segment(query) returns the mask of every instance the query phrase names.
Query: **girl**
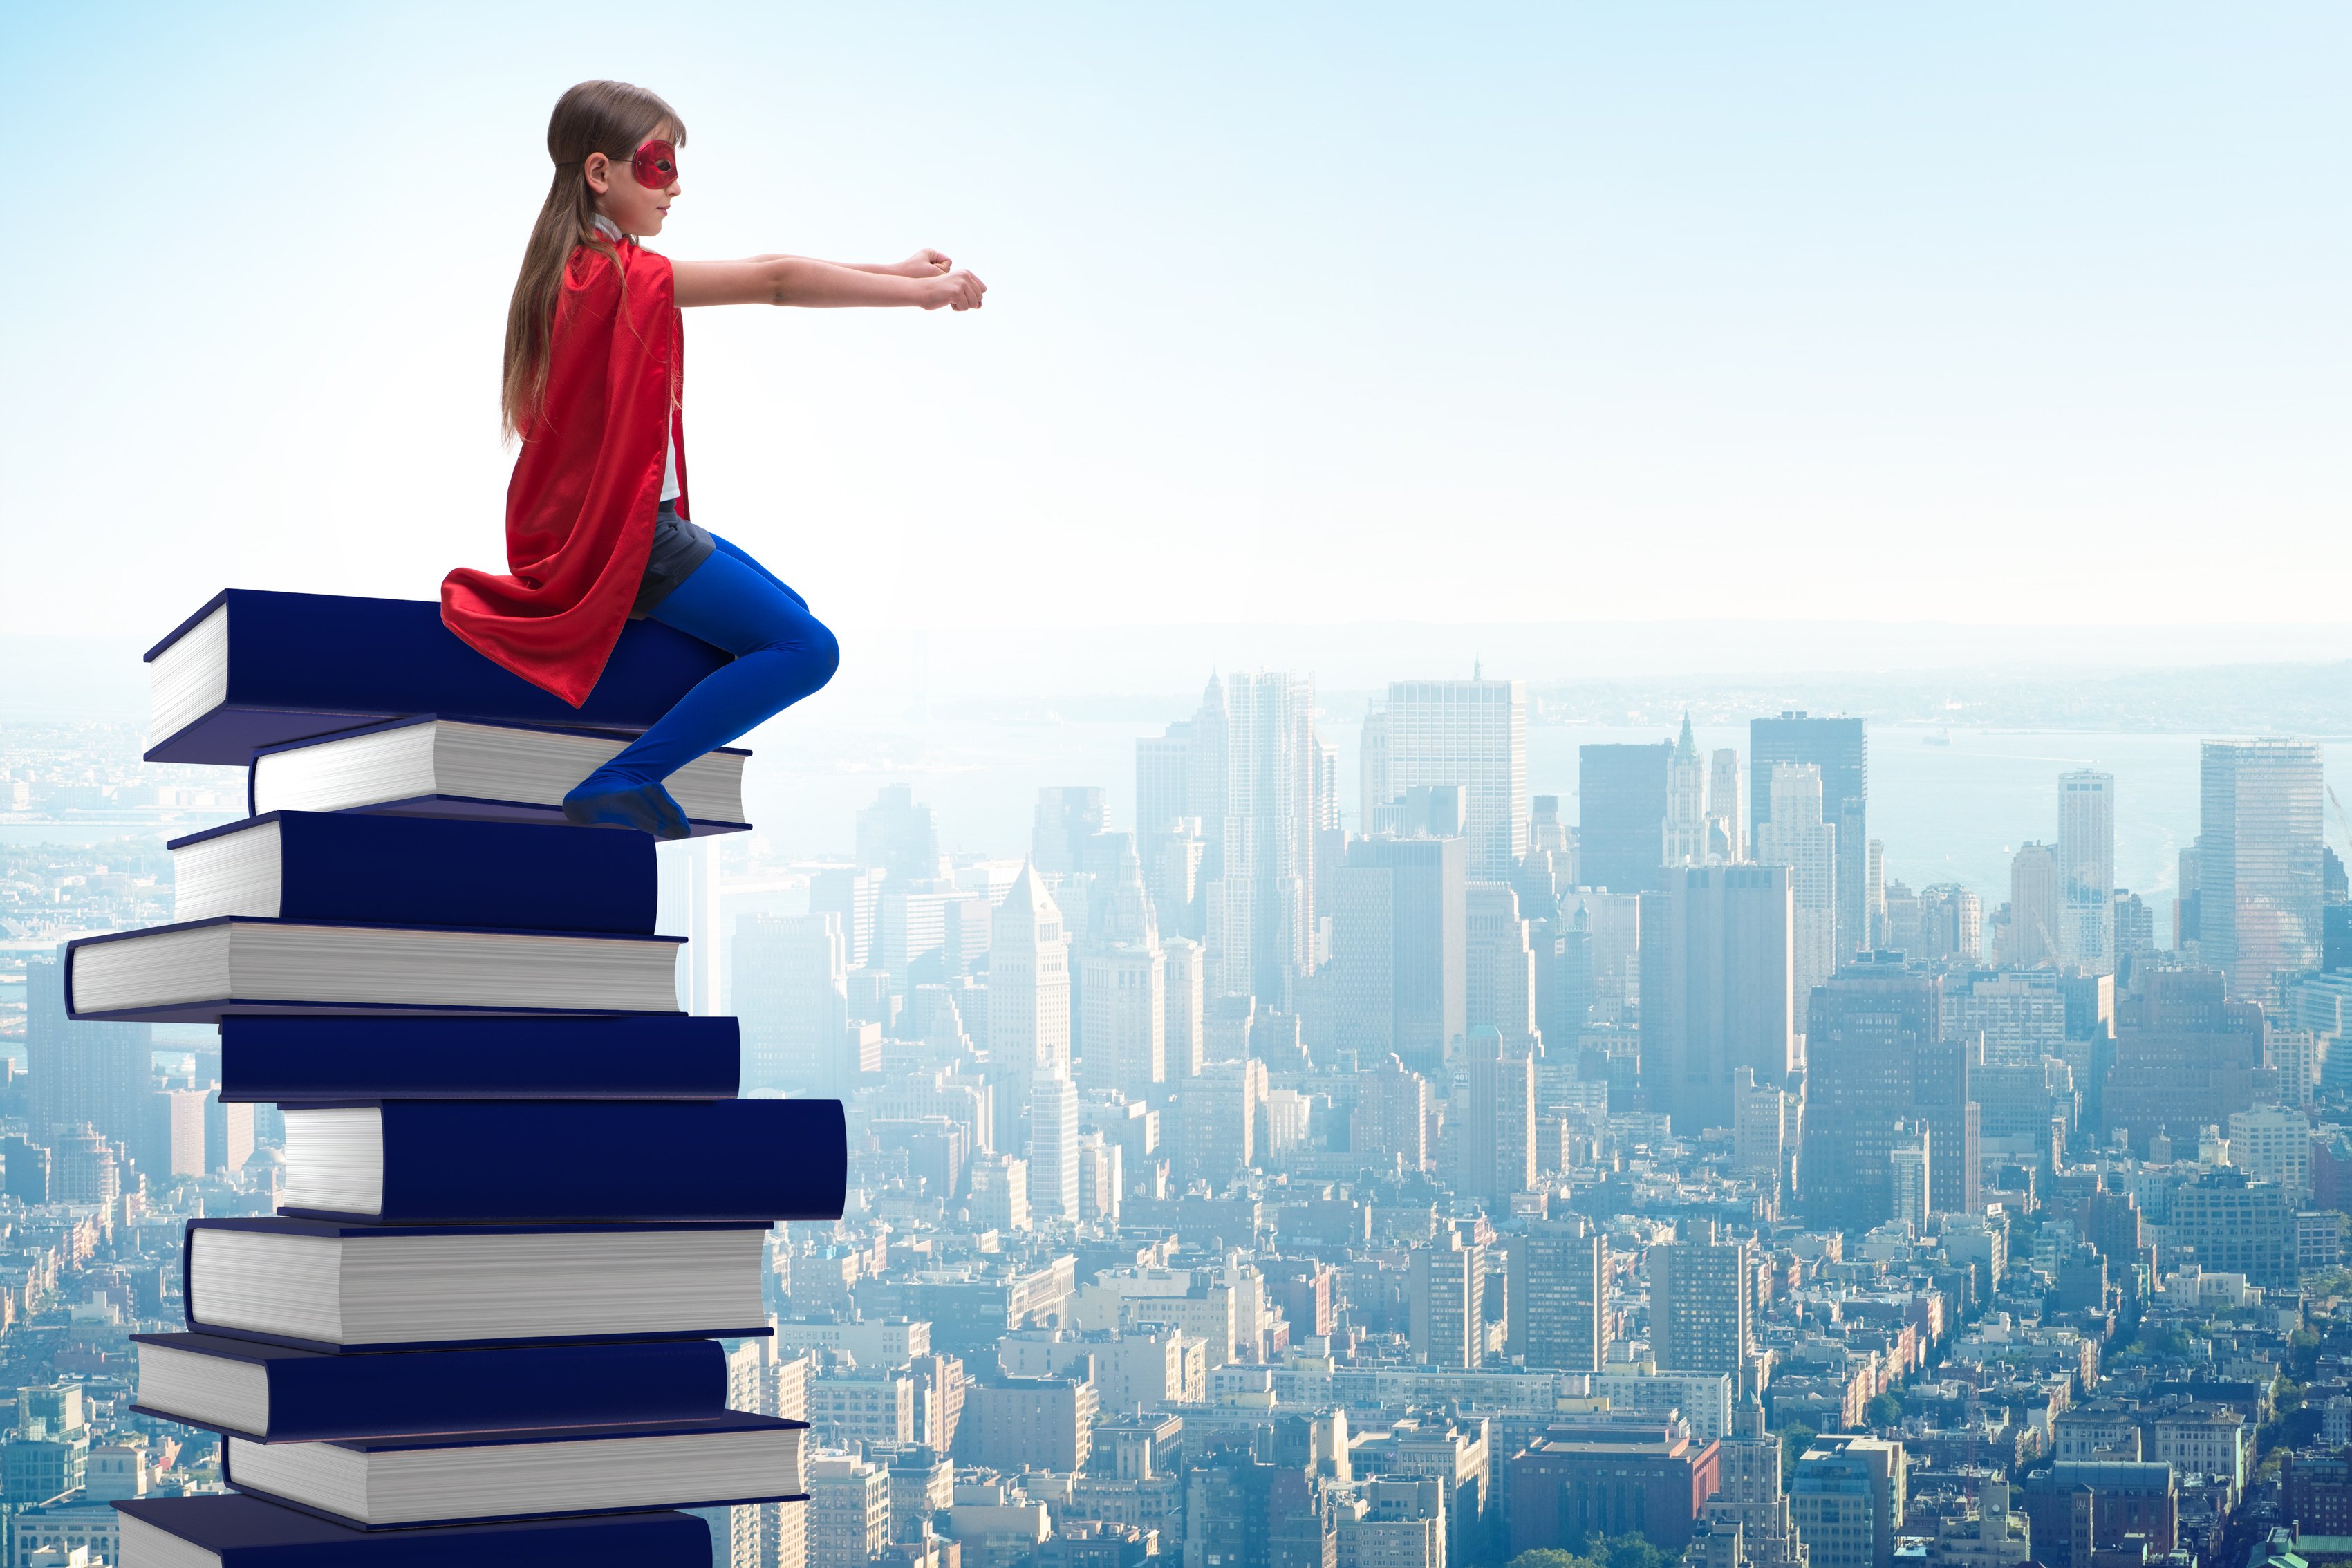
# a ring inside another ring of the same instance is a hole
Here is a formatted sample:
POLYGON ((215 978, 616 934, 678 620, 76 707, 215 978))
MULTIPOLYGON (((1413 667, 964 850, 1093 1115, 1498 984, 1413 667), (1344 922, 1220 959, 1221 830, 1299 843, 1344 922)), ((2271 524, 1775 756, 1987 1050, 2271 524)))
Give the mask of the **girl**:
POLYGON ((682 120, 655 93, 625 83, 591 80, 568 90, 557 103, 547 135, 555 171, 511 300, 506 335, 502 405, 506 430, 522 439, 506 504, 509 575, 457 568, 442 584, 444 623, 478 651, 578 708, 593 687, 626 620, 650 616, 733 654, 650 729, 564 797, 571 822, 632 826, 667 839, 687 837, 689 823, 661 781, 688 761, 742 734, 827 682, 839 662, 836 640, 794 592, 740 549, 691 521, 682 431, 681 307, 735 304, 979 308, 985 285, 931 249, 890 265, 842 265, 777 254, 734 261, 668 261, 638 243, 658 234, 679 191, 676 149, 687 140, 682 120))

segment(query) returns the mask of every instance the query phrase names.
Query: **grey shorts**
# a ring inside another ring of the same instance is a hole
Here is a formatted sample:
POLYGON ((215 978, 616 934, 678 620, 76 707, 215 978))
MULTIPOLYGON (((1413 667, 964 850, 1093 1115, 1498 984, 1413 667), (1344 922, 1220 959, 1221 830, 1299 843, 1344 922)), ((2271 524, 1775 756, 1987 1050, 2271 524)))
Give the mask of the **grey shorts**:
POLYGON ((658 507, 650 551, 638 591, 630 612, 630 619, 644 619, 717 550, 713 537, 690 521, 678 517, 673 501, 665 500, 658 507))

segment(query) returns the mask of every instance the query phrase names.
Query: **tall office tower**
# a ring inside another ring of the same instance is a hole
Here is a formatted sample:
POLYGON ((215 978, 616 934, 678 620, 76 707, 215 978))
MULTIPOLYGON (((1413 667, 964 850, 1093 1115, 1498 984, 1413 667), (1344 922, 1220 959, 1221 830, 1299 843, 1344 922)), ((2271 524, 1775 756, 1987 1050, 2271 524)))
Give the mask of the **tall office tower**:
POLYGON ((1909 931, 1892 933, 1906 939, 1895 944, 1909 957, 1927 962, 1953 959, 1977 963, 1982 954, 1983 915, 1981 901, 1974 892, 1956 883, 1941 883, 1924 889, 1917 897, 1916 916, 1909 931))
POLYGON ((1523 681, 1471 680, 1392 682, 1388 700, 1389 772, 1391 799, 1417 787, 1454 785, 1462 787, 1471 875, 1490 879, 1505 879, 1527 850, 1528 820, 1525 687, 1523 681))
POLYGON ((1655 890, 1664 882, 1661 854, 1667 806, 1668 768, 1675 743, 1664 741, 1654 744, 1586 744, 1579 751, 1579 876, 1583 885, 1623 895, 1655 890))
POLYGON ((1185 1184, 1202 1181, 1216 1193, 1252 1169, 1256 1158, 1255 1126, 1267 1095, 1267 1076, 1265 1062, 1252 1058, 1211 1064, 1183 1087, 1178 1098, 1180 1173, 1185 1184))
MULTIPOLYGON (((1855 717, 1814 717, 1794 710, 1751 721, 1749 808, 1751 833, 1771 815, 1770 782, 1775 765, 1786 763, 1815 765, 1821 772, 1824 820, 1837 829, 1839 845, 1857 847, 1867 845, 1867 746, 1865 721, 1855 717)), ((1857 853, 1839 858, 1837 960, 1840 963, 1868 942, 1865 900, 1866 857, 1857 853)))
POLYGON ((992 918, 988 990, 988 1039, 992 1078, 1000 1082, 1000 1116, 1007 1108, 1001 1098, 1010 1094, 1012 1106, 1027 1106, 1032 1085, 1039 1079, 1067 1079, 1071 1073, 1069 956, 1060 912, 1032 865, 1025 865, 992 918))
POLYGON ((1949 1037, 1943 1028, 1943 976, 1906 970, 1896 954, 1862 958, 1841 971, 1816 994, 1812 1030, 1807 1039, 1807 1098, 1800 1178, 1805 1206, 1814 1222, 1859 1232, 1875 1226, 1892 1213, 1890 1155, 1903 1122, 1924 1123, 1930 1137, 1930 1213, 1980 1213, 1980 1118, 1971 1082, 1979 1040, 1949 1037))
POLYGON ((2053 965, 2059 962, 2064 892, 2060 857, 2055 846, 2030 841, 2020 846, 2012 859, 2009 928, 2005 952, 1999 955, 2005 966, 2028 969, 2053 965))
POLYGON ((1486 1027, 1472 1036, 1464 1064, 1466 1079, 1466 1110, 1455 1143, 1459 1169, 1454 1189, 1458 1194, 1484 1199, 1497 1212, 1507 1212, 1510 1196, 1534 1187, 1537 1169, 1535 1127, 1535 1064, 1531 1057, 1515 1049, 1486 1027))
POLYGON ((1561 900, 1562 930, 1581 931, 1586 936, 1591 985, 1591 1022, 1614 1024, 1632 1021, 1638 1008, 1642 944, 1641 901, 1639 895, 1578 892, 1561 900))
POLYGON ((1349 1118, 1350 1144, 1361 1168, 1387 1175, 1401 1170, 1417 1173, 1428 1168, 1431 1153, 1429 1136, 1430 1098, 1428 1082, 1390 1054, 1357 1077, 1357 1100, 1349 1118))
POLYGON ((2284 982, 2320 965, 2324 934, 2323 758, 2318 745, 2278 739, 2242 742, 2206 742, 2202 748, 2200 851, 2199 938, 2202 962, 2222 972, 2231 994, 2274 1006, 2284 982))
POLYGON ((1359 832, 1370 833, 1378 810, 1393 801, 1398 792, 1392 785, 1389 715, 1385 707, 1372 706, 1367 710, 1360 731, 1359 752, 1359 832))
POLYGON ((1336 1042, 1370 1061, 1392 1052, 1419 1072, 1442 1073, 1466 1028, 1466 841, 1454 838, 1363 838, 1351 843, 1334 891, 1329 987, 1336 1042))
POLYGON ((1816 1436, 1801 1453, 1790 1482, 1790 1513, 1813 1568, 1893 1568, 1896 1532, 1905 1522, 1907 1502, 1906 1463, 1902 1443, 1839 1434, 1816 1436))
POLYGON ((1168 1077, 1166 959, 1159 942, 1156 919, 1134 850, 1121 842, 1115 881, 1099 890, 1101 905, 1094 938, 1082 946, 1077 961, 1081 974, 1076 1004, 1086 1014, 1078 1034, 1084 1044, 1076 1072, 1079 1083, 1090 1091, 1109 1091, 1135 1100, 1158 1102, 1165 1094, 1168 1077))
POLYGON ((2196 945, 2200 941, 2200 841, 2179 851, 2176 892, 2172 913, 2172 948, 2178 961, 2198 963, 2201 956, 2196 945))
POLYGON ((1313 729, 1312 680, 1277 672, 1228 676, 1223 716, 1224 816, 1208 892, 1212 995, 1255 995, 1263 1005, 1295 1012, 1297 983, 1312 969, 1313 847, 1319 808, 1318 766, 1321 752, 1313 729))
POLYGON ((1810 1568, 1807 1549, 1796 1532, 1782 1483, 1782 1444, 1780 1436, 1766 1432, 1763 1409, 1754 1394, 1748 1394, 1735 1405, 1731 1431, 1718 1447, 1718 1491, 1706 1503, 1706 1518, 1719 1524, 1738 1524, 1749 1568, 1810 1568))
POLYGON ((1033 821, 1032 861, 1043 875, 1065 876, 1093 868, 1087 857, 1089 842, 1109 831, 1106 790, 1093 786, 1047 786, 1040 789, 1033 821))
MULTIPOLYGON (((1574 855, 1576 832, 1559 815, 1559 798, 1556 794, 1532 796, 1529 827, 1529 854, 1574 855)), ((1577 879, 1570 878, 1571 886, 1577 879)))
POLYGON ((1687 712, 1668 759, 1665 810, 1663 826, 1662 866, 1668 868, 1708 864, 1710 859, 1709 820, 1706 799, 1706 764, 1696 748, 1687 712))
POLYGON ((931 807, 913 802, 910 784, 882 785, 873 804, 858 813, 856 822, 856 858, 860 869, 878 869, 894 878, 936 878, 940 874, 939 844, 931 807))
POLYGON ((1610 1273, 1606 1244, 1597 1228, 1579 1215, 1554 1221, 1533 1221, 1505 1237, 1507 1352, 1531 1369, 1590 1373, 1601 1371, 1607 1357, 1610 1273))
POLYGON ((2275 1103, 2279 1097, 2277 1071, 2269 1060, 2269 1025, 2263 1005, 2251 1000, 2227 996, 2220 971, 2200 968, 2158 970, 2143 976, 2137 991, 2116 1004, 2114 1066, 2103 1089, 2104 1125, 2128 1132, 2134 1150, 2143 1150, 2147 1138, 2163 1131, 2185 1141, 2204 1126, 2225 1124, 2231 1114, 2257 1103, 2275 1103))
POLYGON ((1719 862, 1735 863, 1748 858, 1746 820, 1741 803, 1741 779, 1737 749, 1719 748, 1711 754, 1706 808, 1710 835, 1710 854, 1719 862))
POLYGON ((1531 1057, 1535 1049, 1535 957, 1528 921, 1521 918, 1517 895, 1511 886, 1475 881, 1466 886, 1465 897, 1465 1027, 1470 1032, 1491 1026, 1509 1051, 1531 1057))
POLYGON ((740 917, 731 946, 730 1008, 740 1019, 744 1088, 820 1092, 825 1064, 838 1055, 847 1016, 847 948, 837 913, 794 916, 749 915, 740 917))
POLYGON ((1752 1388, 1757 1268, 1756 1244, 1718 1232, 1713 1221, 1683 1221, 1679 1239, 1649 1248, 1652 1353, 1660 1371, 1696 1371, 1728 1374, 1742 1388, 1752 1388))
POLYGON ((2118 974, 2126 974, 2132 962, 2155 953, 2154 912, 2146 901, 2129 889, 2116 888, 2113 903, 2114 952, 2118 974))
POLYGON ((1872 948, 1885 945, 1883 937, 1886 923, 1885 881, 1884 868, 1885 855, 1883 841, 1874 838, 1869 840, 1866 848, 1864 902, 1864 918, 1867 933, 1866 945, 1872 948))
POLYGON ((2058 855, 2063 902, 2058 934, 2058 962, 2095 973, 2112 973, 2116 968, 2114 775, 2084 768, 2060 775, 2058 855))
POLYGON ((1807 1006, 1811 992, 1832 973, 1839 959, 1837 894, 1840 842, 1837 828, 1823 819, 1821 773, 1816 765, 1782 763, 1774 766, 1769 785, 1773 793, 1770 816, 1755 829, 1754 856, 1759 865, 1787 867, 1791 898, 1790 946, 1797 1031, 1805 1031, 1807 1006))
POLYGON ((1775 1084, 1757 1082, 1753 1068, 1741 1067, 1734 1071, 1732 1124, 1734 1138, 1734 1173, 1755 1183, 1777 1210, 1784 1200, 1790 1154, 1796 1142, 1799 1101, 1775 1084))
POLYGON ((1913 1236, 1925 1237, 1931 1210, 1931 1131, 1924 1121, 1907 1121, 1898 1126, 1889 1154, 1889 1219, 1908 1226, 1913 1236))
POLYGON ((1078 1144, 1078 1104, 1076 1088, 1068 1078, 1040 1075, 1033 1079, 1030 1100, 1028 1196, 1033 1220, 1037 1223, 1076 1223, 1081 1218, 1078 1144))
POLYGON ((1205 1004, 1205 952, 1198 942, 1181 938, 1163 942, 1165 1016, 1164 1047, 1166 1078, 1171 1089, 1199 1073, 1203 1063, 1205 1004))
POLYGON ((1465 1242, 1459 1230, 1449 1225, 1433 1243, 1412 1249, 1408 1279, 1408 1313, 1411 1347, 1418 1363, 1435 1367, 1474 1370, 1484 1364, 1486 1333, 1484 1317, 1485 1247, 1476 1242, 1465 1242))
POLYGON ((26 960, 26 1042, 30 1081, 32 1135, 36 1142, 47 1143, 58 1131, 86 1122, 110 1142, 143 1143, 145 1109, 154 1086, 152 1060, 152 1026, 146 1023, 69 1021, 67 1015, 61 964, 55 959, 35 958, 26 960))
POLYGON ((1139 836, 1161 832, 1181 820, 1192 816, 1190 784, 1192 724, 1188 721, 1170 724, 1161 737, 1139 737, 1136 742, 1137 811, 1135 823, 1139 836))
POLYGON ((1675 1131, 1687 1135, 1733 1124, 1733 1075, 1745 1067, 1762 1083, 1780 1085, 1801 1059, 1795 1031, 1790 946, 1791 895, 1785 868, 1741 865, 1678 869, 1667 892, 1643 895, 1640 964, 1642 1070, 1652 1110, 1669 1113, 1675 1131))

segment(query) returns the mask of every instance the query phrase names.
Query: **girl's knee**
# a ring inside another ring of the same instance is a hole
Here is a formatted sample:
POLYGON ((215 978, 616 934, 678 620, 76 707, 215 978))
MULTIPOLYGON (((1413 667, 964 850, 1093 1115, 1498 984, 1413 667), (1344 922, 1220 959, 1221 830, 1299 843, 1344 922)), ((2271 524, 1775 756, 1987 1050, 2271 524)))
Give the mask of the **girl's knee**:
POLYGON ((828 627, 812 616, 809 620, 809 673, 813 680, 812 689, 821 688, 830 681, 839 666, 840 652, 837 639, 828 627))

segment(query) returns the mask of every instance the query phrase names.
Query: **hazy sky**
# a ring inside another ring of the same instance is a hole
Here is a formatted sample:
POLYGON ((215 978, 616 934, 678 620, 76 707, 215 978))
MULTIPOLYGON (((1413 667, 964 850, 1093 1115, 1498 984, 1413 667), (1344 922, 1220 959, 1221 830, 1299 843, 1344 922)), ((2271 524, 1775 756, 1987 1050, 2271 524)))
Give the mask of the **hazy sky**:
POLYGON ((691 127, 666 252, 893 258, 937 244, 992 285, 980 316, 706 310, 688 321, 688 422, 698 517, 760 554, 845 630, 1271 621, 1789 618, 2074 623, 2339 619, 2347 565, 2352 253, 2352 11, 2339 5, 1275 6, 549 5, 9 7, 0 24, 0 80, 16 137, 0 418, 0 620, 13 632, 159 633, 225 583, 428 597, 449 565, 497 563, 506 468, 494 408, 501 319, 523 239, 549 180, 542 127, 562 87, 604 74, 656 87, 691 127))

